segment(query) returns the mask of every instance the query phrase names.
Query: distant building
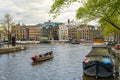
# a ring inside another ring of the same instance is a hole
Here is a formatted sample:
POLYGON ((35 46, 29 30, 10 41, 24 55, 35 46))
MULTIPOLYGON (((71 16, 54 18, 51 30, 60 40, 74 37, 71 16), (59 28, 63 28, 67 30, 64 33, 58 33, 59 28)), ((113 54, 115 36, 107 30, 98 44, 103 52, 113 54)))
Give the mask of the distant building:
POLYGON ((49 22, 45 22, 42 24, 37 24, 37 26, 42 26, 43 27, 41 33, 42 39, 55 40, 59 40, 58 33, 59 25, 63 24, 60 22, 51 22, 51 20, 47 21, 49 22))
POLYGON ((59 37, 58 31, 59 27, 58 26, 54 26, 53 28, 52 26, 52 32, 51 30, 53 37, 54 40, 59 40, 59 39, 58 35, 59 37))
POLYGON ((94 26, 84 24, 79 26, 73 21, 68 20, 68 23, 67 24, 63 23, 65 24, 58 22, 51 22, 49 19, 49 21, 42 24, 32 25, 27 25, 27 26, 23 24, 24 25, 17 24, 19 25, 14 26, 16 27, 12 29, 14 32, 17 40, 70 40, 74 39, 81 40, 79 39, 87 40, 91 40, 96 37, 102 36, 102 31, 98 30, 96 30, 94 26))
POLYGON ((84 24, 82 25, 80 25, 81 38, 82 39, 86 40, 90 40, 93 39, 94 35, 93 30, 94 32, 95 28, 96 27, 84 24))
POLYGON ((77 38, 77 27, 73 26, 69 26, 68 29, 68 36, 69 40, 74 39, 72 38, 77 38))
POLYGON ((18 24, 18 25, 15 26, 14 29, 13 29, 15 34, 16 40, 28 40, 29 36, 29 34, 28 36, 29 32, 27 26, 18 24))
POLYGON ((15 26, 13 30, 16 38, 16 40, 40 40, 41 34, 41 27, 36 26, 32 25, 27 26, 25 25, 21 25, 19 24, 15 26))
POLYGON ((103 37, 103 33, 102 35, 103 30, 93 30, 94 37, 93 38, 99 37, 103 37))
POLYGON ((40 40, 41 36, 41 31, 42 27, 39 27, 34 25, 30 25, 27 27, 29 30, 29 40, 40 40))
POLYGON ((49 32, 48 33, 48 28, 44 27, 42 27, 41 32, 41 39, 42 41, 47 40, 48 40, 48 36, 49 32))
POLYGON ((59 40, 68 40, 68 27, 64 24, 60 25, 59 26, 59 31, 58 29, 59 35, 59 40))

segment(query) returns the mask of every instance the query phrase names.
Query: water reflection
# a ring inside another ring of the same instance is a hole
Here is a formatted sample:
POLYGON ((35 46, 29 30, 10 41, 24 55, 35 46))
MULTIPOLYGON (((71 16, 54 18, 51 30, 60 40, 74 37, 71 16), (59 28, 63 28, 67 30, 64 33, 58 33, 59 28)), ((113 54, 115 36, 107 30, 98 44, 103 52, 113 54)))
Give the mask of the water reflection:
POLYGON ((31 62, 31 65, 34 66, 42 65, 43 63, 53 60, 53 57, 52 59, 43 61, 35 62, 31 62))
MULTIPOLYGON (((82 61, 84 60, 85 56, 91 49, 91 45, 80 45, 62 44, 29 44, 25 46, 29 47, 26 49, 28 50, 17 52, 16 52, 8 54, 4 54, 0 55, 0 80, 97 80, 91 77, 87 77, 83 76, 82 61), (37 54, 41 54, 49 51, 52 49, 54 52, 54 58, 46 61, 36 63, 32 63, 31 57, 37 54)), ((119 80, 119 77, 115 78, 118 80, 119 80)), ((112 78, 108 79, 111 80, 111 79, 112 78)))
MULTIPOLYGON (((84 74, 83 76, 83 80, 114 80, 114 77, 102 78, 97 78, 88 76, 84 74)), ((116 78, 115 80, 117 80, 116 78)))

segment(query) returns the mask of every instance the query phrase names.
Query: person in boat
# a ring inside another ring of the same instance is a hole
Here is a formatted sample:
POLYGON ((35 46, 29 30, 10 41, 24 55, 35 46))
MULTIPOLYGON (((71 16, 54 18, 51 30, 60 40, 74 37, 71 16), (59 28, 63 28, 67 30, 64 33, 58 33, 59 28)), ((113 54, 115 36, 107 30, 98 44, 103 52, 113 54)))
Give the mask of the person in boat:
POLYGON ((38 57, 36 54, 35 57, 38 57))
POLYGON ((46 56, 50 53, 45 53, 44 56, 46 56))
POLYGON ((48 53, 50 54, 48 55, 52 55, 53 51, 52 51, 48 53))
POLYGON ((43 57, 40 53, 39 57, 43 57))

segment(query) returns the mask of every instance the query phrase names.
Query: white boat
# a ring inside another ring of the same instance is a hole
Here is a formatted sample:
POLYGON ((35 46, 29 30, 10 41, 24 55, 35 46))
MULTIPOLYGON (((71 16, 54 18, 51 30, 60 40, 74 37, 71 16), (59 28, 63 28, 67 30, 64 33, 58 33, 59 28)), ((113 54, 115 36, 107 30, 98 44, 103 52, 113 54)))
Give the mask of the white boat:
POLYGON ((16 41, 16 43, 21 44, 29 43, 32 44, 37 44, 41 42, 39 41, 16 41))

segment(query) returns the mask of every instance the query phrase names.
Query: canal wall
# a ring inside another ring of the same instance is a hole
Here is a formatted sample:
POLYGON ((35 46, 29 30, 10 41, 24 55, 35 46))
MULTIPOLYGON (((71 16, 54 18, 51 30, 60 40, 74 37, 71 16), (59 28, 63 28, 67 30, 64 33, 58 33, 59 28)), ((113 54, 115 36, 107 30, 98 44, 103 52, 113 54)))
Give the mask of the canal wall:
POLYGON ((110 55, 111 53, 112 59, 113 57, 114 67, 114 71, 116 76, 119 76, 120 68, 119 70, 120 64, 119 66, 120 58, 120 50, 118 49, 113 48, 115 47, 109 47, 109 50, 108 48, 110 55))
POLYGON ((26 50, 26 47, 22 46, 12 46, 6 47, 6 46, 2 48, 0 48, 0 54, 5 53, 14 52, 24 50, 26 50))
POLYGON ((120 61, 120 50, 118 49, 113 48, 115 47, 111 47, 110 52, 111 53, 113 53, 111 54, 115 57, 113 58, 118 58, 120 61))

